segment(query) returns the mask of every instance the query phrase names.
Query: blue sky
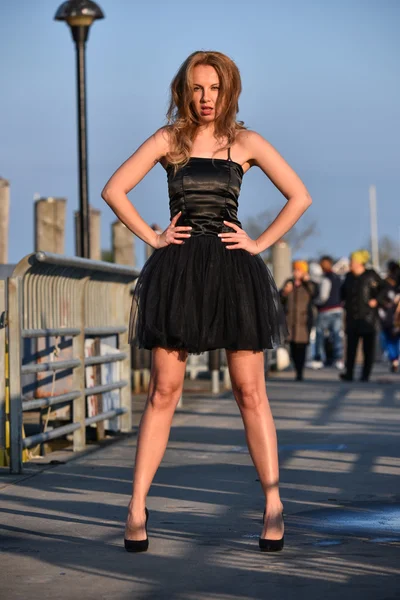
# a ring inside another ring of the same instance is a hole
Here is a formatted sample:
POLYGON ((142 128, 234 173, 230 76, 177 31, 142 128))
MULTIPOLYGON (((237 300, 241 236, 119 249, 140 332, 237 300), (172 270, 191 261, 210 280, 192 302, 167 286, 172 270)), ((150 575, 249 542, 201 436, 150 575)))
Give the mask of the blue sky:
MULTIPOLYGON (((179 0, 148 0, 141 4, 130 0, 98 0, 107 18, 92 25, 87 51, 90 203, 102 211, 102 246, 110 247, 110 225, 115 216, 100 198, 101 188, 112 173, 148 136, 164 123, 169 83, 182 61, 195 49, 215 49, 230 55, 240 67, 243 83, 239 117, 271 142, 304 180, 315 202, 304 220, 317 219, 319 233, 308 240, 298 256, 311 257, 322 251, 341 256, 366 243, 369 235, 368 189, 371 183, 377 186, 379 233, 399 240, 400 224, 400 81, 398 63, 400 44, 398 33, 400 3, 396 0, 265 0, 196 2, 179 0)), ((9 260, 14 263, 33 250, 33 195, 67 197, 67 254, 74 254, 72 213, 78 207, 75 65, 74 46, 67 26, 52 19, 61 1, 3 0, 0 7, 1 92, 0 97, 0 175, 11 181, 11 214, 9 260)), ((166 226, 169 220, 166 175, 158 164, 129 196, 145 220, 166 226)), ((245 176, 239 211, 241 222, 271 207, 278 211, 285 200, 260 170, 253 169, 245 176)), ((139 266, 143 261, 142 242, 137 244, 139 266)))

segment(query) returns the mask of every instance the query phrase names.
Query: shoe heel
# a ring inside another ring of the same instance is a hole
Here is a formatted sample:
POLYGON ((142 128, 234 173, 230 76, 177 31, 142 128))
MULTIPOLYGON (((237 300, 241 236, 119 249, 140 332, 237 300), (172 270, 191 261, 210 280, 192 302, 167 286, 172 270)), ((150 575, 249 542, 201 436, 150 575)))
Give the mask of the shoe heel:
POLYGON ((271 540, 260 538, 259 539, 259 547, 261 551, 266 552, 273 552, 282 551, 284 547, 284 535, 281 539, 277 540, 271 540))
MULTIPOLYGON (((277 540, 272 540, 264 538, 259 537, 259 547, 261 551, 266 552, 273 552, 282 551, 284 547, 284 534, 281 539, 277 540)), ((264 510, 262 519, 262 523, 264 524, 266 511, 264 510)), ((282 511, 282 519, 284 522, 284 514, 282 511)))
POLYGON ((129 540, 124 537, 124 546, 126 551, 133 553, 144 552, 148 550, 149 545, 149 541, 147 535, 147 524, 149 517, 149 512, 147 508, 145 508, 146 522, 145 520, 146 535, 146 539, 142 540, 129 540))

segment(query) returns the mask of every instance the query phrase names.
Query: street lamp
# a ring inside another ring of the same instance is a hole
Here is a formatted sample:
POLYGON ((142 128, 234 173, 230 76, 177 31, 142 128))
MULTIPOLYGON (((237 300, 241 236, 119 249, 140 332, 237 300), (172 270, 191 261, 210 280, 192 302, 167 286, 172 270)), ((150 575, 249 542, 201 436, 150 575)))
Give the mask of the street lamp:
POLYGON ((87 136, 86 113, 86 91, 85 68, 85 46, 89 33, 89 29, 94 20, 105 18, 104 14, 98 5, 91 0, 66 0, 57 10, 54 19, 60 21, 64 21, 70 26, 73 39, 76 47, 77 65, 77 90, 78 112, 78 138, 79 160, 79 230, 80 234, 79 241, 79 256, 90 259, 90 239, 87 166, 87 136))

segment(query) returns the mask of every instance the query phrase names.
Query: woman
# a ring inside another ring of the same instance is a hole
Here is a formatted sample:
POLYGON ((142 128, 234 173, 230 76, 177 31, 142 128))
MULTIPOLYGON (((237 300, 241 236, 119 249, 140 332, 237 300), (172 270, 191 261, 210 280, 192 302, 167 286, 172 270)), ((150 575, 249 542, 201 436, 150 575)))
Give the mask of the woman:
POLYGON ((364 357, 361 381, 368 381, 373 366, 378 316, 378 305, 384 302, 387 292, 387 287, 385 283, 374 270, 365 268, 371 256, 367 250, 359 250, 351 254, 350 261, 350 271, 347 275, 341 289, 341 296, 344 303, 346 318, 347 349, 346 354, 346 371, 339 376, 344 380, 352 382, 357 349, 360 338, 362 339, 364 357))
POLYGON ((290 346, 292 360, 295 367, 297 381, 302 381, 307 349, 310 339, 310 334, 314 319, 313 308, 313 301, 317 295, 318 289, 316 284, 310 280, 308 269, 308 265, 306 261, 295 261, 293 265, 293 278, 286 282, 281 291, 282 302, 285 308, 289 334, 288 339, 290 346))
POLYGON ((303 183, 275 149, 257 133, 248 130, 236 120, 241 83, 238 69, 233 61, 221 53, 199 51, 190 55, 182 65, 171 84, 171 99, 168 115, 169 125, 158 130, 116 171, 104 188, 102 196, 122 222, 136 235, 156 249, 142 270, 136 286, 130 321, 130 339, 141 346, 152 350, 152 369, 148 400, 140 424, 134 471, 133 493, 129 506, 125 534, 125 546, 128 551, 146 550, 148 546, 146 498, 152 481, 166 449, 172 418, 182 391, 187 355, 225 347, 235 397, 243 419, 249 450, 260 479, 265 498, 264 524, 259 543, 262 550, 280 550, 283 546, 283 508, 280 498, 276 431, 266 395, 262 351, 280 343, 285 330, 283 314, 275 284, 259 254, 276 242, 291 228, 310 205, 311 199, 303 183), (287 203, 277 217, 257 239, 251 239, 242 228, 237 216, 238 198, 244 173, 254 166, 260 167, 287 199, 287 203), (141 217, 126 196, 158 162, 167 172, 170 203, 171 223, 161 234, 156 234, 141 217))

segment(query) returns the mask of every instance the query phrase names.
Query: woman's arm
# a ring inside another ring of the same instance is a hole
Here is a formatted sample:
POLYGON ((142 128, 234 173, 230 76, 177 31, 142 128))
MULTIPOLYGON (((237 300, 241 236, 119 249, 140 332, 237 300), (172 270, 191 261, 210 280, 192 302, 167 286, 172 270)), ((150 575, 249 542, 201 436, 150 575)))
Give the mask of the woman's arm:
MULTIPOLYGON (((220 234, 224 242, 236 242, 235 246, 227 246, 227 249, 243 248, 254 254, 261 253, 283 237, 294 225, 313 202, 305 186, 299 177, 272 145, 256 132, 247 131, 240 134, 240 143, 243 153, 250 157, 247 161, 251 166, 258 166, 267 176, 287 200, 285 205, 276 218, 256 240, 252 240, 246 235, 220 234)), ((242 231, 239 227, 229 222, 224 222, 238 233, 242 231)))
POLYGON ((145 141, 130 158, 123 163, 112 176, 106 184, 102 192, 102 197, 119 219, 123 223, 136 235, 145 242, 156 248, 173 243, 183 244, 183 240, 175 239, 190 237, 186 232, 189 227, 174 227, 180 213, 176 215, 170 226, 161 236, 157 233, 144 221, 126 195, 134 188, 168 151, 168 135, 166 129, 162 128, 145 141))
POLYGON ((252 157, 252 162, 262 170, 287 200, 287 202, 276 218, 256 240, 261 252, 267 249, 280 239, 290 230, 312 203, 312 200, 305 186, 299 177, 273 146, 260 135, 251 131, 247 141, 252 157))

